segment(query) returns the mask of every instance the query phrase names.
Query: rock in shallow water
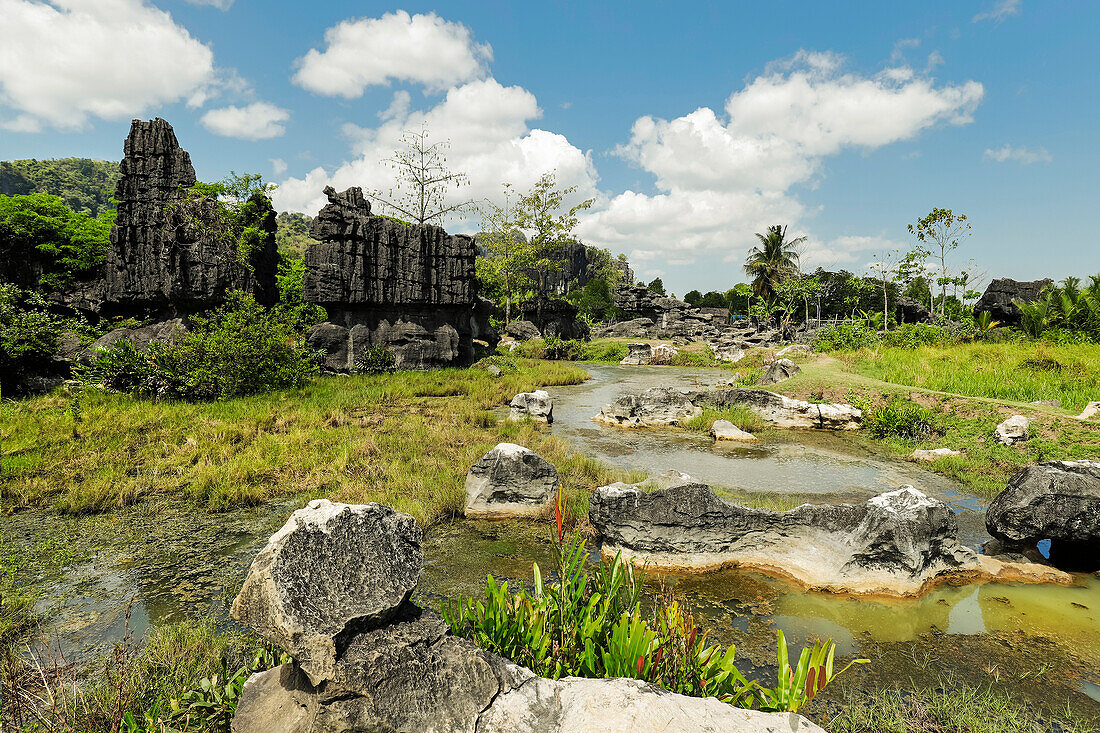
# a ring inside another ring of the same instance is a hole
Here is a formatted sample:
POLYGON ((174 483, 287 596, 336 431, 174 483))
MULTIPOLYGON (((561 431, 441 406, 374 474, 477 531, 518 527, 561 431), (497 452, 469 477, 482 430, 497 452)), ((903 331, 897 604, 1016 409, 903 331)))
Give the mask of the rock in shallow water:
POLYGON ((1051 539, 1051 560, 1069 567, 1100 568, 1100 461, 1050 461, 1026 467, 1012 477, 1005 490, 990 505, 986 518, 986 526, 991 535, 1011 547, 1032 547, 1040 540, 1051 539))
POLYGON ((898 596, 918 595, 941 582, 955 582, 1003 577, 1007 579, 1068 582, 1069 576, 1044 566, 1006 564, 980 555, 958 543, 956 518, 949 506, 906 485, 858 504, 806 505, 784 512, 748 508, 724 502, 705 484, 691 484, 650 492, 622 483, 599 488, 590 499, 589 519, 602 538, 604 556, 620 553, 657 566, 682 570, 704 570, 730 566, 744 566, 787 577, 812 589, 847 593, 898 596))
POLYGON ((676 425, 702 413, 702 409, 693 404, 689 396, 681 390, 671 388, 656 387, 647 389, 638 395, 631 394, 623 395, 614 403, 604 406, 600 414, 592 419, 598 422, 619 427, 642 427, 676 425))
POLYGON ((716 440, 723 441, 758 442, 758 439, 752 434, 742 430, 729 421, 723 420, 717 420, 713 423, 711 431, 716 440))
POLYGON ((855 430, 861 428, 861 410, 846 404, 812 403, 791 398, 761 389, 725 388, 694 393, 693 402, 720 409, 742 403, 778 428, 826 429, 835 430, 855 430))
POLYGON ((504 518, 538 513, 553 499, 559 480, 556 468, 543 458, 525 447, 510 443, 501 443, 484 455, 470 470, 466 479, 466 494, 465 515, 469 518, 504 518))
POLYGON ((421 532, 412 517, 379 504, 347 505, 320 499, 293 513, 285 525, 274 535, 255 559, 232 608, 232 616, 291 654, 314 685, 332 677, 341 639, 359 629, 385 624, 409 597, 418 580, 422 563, 421 532))

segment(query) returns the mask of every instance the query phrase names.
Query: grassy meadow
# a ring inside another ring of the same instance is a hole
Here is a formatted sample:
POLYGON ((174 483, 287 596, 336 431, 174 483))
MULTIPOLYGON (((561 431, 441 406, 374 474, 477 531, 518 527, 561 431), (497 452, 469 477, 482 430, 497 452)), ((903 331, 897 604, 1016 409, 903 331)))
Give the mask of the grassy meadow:
POLYGON ((585 371, 567 363, 518 360, 519 366, 495 378, 482 369, 406 372, 388 375, 317 378, 303 389, 208 403, 158 402, 88 389, 73 398, 63 392, 0 405, 0 439, 3 445, 2 506, 5 513, 28 507, 52 507, 67 513, 101 512, 162 496, 192 501, 208 510, 224 511, 280 497, 327 498, 351 502, 378 501, 413 515, 424 527, 461 511, 464 501, 464 478, 470 466, 498 441, 518 442, 540 453, 559 468, 575 515, 585 514, 589 489, 624 477, 578 453, 534 423, 501 423, 491 410, 508 402, 515 393, 545 386, 576 384, 586 379, 585 371))

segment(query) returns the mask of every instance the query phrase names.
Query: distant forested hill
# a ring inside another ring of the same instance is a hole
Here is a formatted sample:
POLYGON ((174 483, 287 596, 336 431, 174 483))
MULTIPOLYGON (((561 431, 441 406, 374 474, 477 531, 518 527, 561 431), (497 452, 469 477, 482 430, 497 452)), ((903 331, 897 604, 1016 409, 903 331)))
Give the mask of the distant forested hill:
POLYGON ((113 194, 120 175, 117 162, 105 161, 82 158, 65 158, 49 160, 20 160, 0 162, 0 195, 16 195, 36 193, 46 193, 60 197, 75 212, 84 212, 94 217, 104 210, 111 207, 109 199, 113 194))

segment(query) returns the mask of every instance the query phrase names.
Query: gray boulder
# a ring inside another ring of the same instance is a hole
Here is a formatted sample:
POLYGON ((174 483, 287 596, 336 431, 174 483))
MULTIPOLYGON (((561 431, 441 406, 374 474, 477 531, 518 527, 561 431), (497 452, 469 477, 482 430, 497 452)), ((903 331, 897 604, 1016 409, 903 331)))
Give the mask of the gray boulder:
POLYGON ((1054 282, 1049 279, 1030 281, 1017 281, 1009 278, 993 279, 981 297, 975 304, 974 313, 989 312, 994 321, 999 321, 1002 325, 1019 326, 1022 314, 1015 302, 1032 302, 1039 299, 1044 289, 1054 282))
POLYGON ((512 443, 501 443, 496 446, 471 467, 465 482, 466 494, 465 515, 469 518, 503 518, 538 513, 553 500, 559 481, 557 470, 553 465, 529 449, 512 443))
POLYGON ((652 357, 653 353, 653 348, 647 343, 627 343, 627 355, 620 361, 620 365, 642 365, 647 364, 652 357))
POLYGON ((1031 422, 1028 417, 1021 415, 1014 415, 996 426, 994 436, 998 443, 1010 446, 1027 439, 1029 429, 1031 422))
POLYGON ((693 399, 697 403, 720 409, 742 403, 779 428, 846 430, 860 429, 862 414, 859 409, 843 403, 818 404, 791 398, 761 389, 723 388, 694 393, 693 399))
POLYGON ((1027 467, 1012 476, 1005 490, 991 503, 986 516, 986 526, 991 535, 1009 546, 1032 547, 1040 540, 1051 539, 1051 561, 1071 567, 1100 567, 1100 461, 1045 461, 1027 467))
POLYGON ((1004 577, 1019 580, 1063 580, 1063 574, 1041 565, 1034 571, 980 556, 958 543, 956 516, 949 506, 906 485, 858 504, 805 505, 783 512, 747 508, 720 500, 711 488, 700 483, 647 492, 640 487, 619 483, 599 488, 590 499, 589 519, 601 538, 604 557, 619 554, 663 568, 686 570, 715 569, 727 566, 743 566, 793 579, 811 589, 845 593, 902 596, 918 595, 937 584, 957 579, 1004 577))
POLYGON ((146 352, 153 343, 171 345, 188 330, 183 320, 179 318, 169 320, 132 329, 125 328, 115 329, 95 340, 85 348, 75 352, 71 358, 84 364, 92 364, 99 358, 100 352, 115 347, 120 341, 129 341, 138 351, 146 352))
POLYGON ((640 394, 628 394, 621 397, 614 403, 604 406, 600 414, 592 419, 598 422, 619 427, 644 427, 677 425, 684 421, 702 413, 702 409, 694 404, 688 395, 678 389, 657 387, 647 389, 640 394))
POLYGON ((505 333, 517 340, 524 341, 541 337, 539 330, 532 321, 524 320, 514 320, 509 322, 505 329, 505 333))
POLYGON ((549 393, 544 390, 537 390, 533 392, 521 393, 514 396, 510 403, 509 420, 516 421, 530 418, 540 422, 549 424, 553 422, 553 401, 549 393))
POLYGON ((631 338, 645 338, 652 337, 655 329, 655 322, 649 318, 637 318, 626 321, 614 323, 600 329, 592 335, 600 337, 631 338))
POLYGON ((780 358, 771 363, 768 368, 758 381, 757 384, 764 385, 774 384, 790 378, 800 373, 802 369, 790 359, 780 358))
POLYGON ((343 639, 357 631, 388 623, 416 586, 422 564, 421 533, 412 517, 379 504, 347 505, 320 499, 293 513, 283 528, 276 533, 256 558, 232 607, 232 616, 291 654, 313 685, 333 678, 343 639))

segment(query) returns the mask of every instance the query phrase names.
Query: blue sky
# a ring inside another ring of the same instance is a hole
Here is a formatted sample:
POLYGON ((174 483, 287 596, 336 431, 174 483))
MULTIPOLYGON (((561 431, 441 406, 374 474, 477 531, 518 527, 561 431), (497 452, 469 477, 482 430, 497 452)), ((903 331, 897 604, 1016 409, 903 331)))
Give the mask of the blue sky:
MULTIPOLYGON (((740 265, 756 231, 777 222, 809 237, 804 263, 860 270, 879 252, 911 245, 905 226, 936 205, 967 213, 974 228, 954 260, 987 278, 1083 275, 1100 272, 1100 248, 1085 226, 1097 196, 1100 51, 1094 41, 1100 15, 1098 3, 998 0, 908 3, 495 3, 251 2, 247 0, 0 0, 0 158, 83 156, 118 159, 131 117, 169 119, 204 181, 235 171, 258 171, 279 184, 277 207, 316 212, 324 185, 388 188, 387 157, 401 131, 427 122, 432 135, 451 140, 451 163, 471 175, 466 195, 497 199, 504 181, 525 189, 546 169, 596 201, 577 229, 585 241, 627 253, 641 278, 661 275, 672 291, 723 289, 742 278, 740 265)), ((448 222, 450 231, 475 231, 478 220, 448 222)))

